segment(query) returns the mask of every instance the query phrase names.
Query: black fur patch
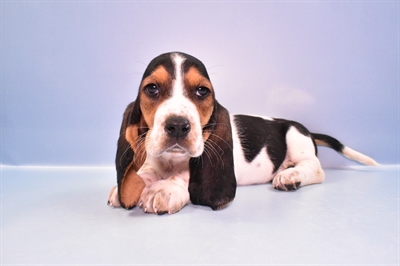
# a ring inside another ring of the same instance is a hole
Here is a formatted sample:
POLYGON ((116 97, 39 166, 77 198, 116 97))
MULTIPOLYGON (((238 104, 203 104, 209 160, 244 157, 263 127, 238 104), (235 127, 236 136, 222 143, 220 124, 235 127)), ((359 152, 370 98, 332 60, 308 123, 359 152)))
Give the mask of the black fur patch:
POLYGON ((149 76, 155 69, 161 65, 164 66, 169 75, 171 75, 172 78, 175 78, 175 68, 171 57, 171 53, 164 53, 166 54, 161 54, 161 55, 155 58, 150 62, 145 71, 142 77, 142 80, 149 76))
POLYGON ((340 153, 342 153, 344 148, 344 145, 336 139, 330 136, 322 134, 313 133, 311 134, 314 140, 320 140, 324 142, 330 147, 336 151, 340 153))
MULTIPOLYGON (((294 126, 300 133, 306 136, 310 136, 310 133, 306 127, 305 127, 301 124, 297 122, 289 120, 282 119, 276 118, 274 118, 274 122, 275 122, 278 124, 286 125, 285 126, 288 130, 290 126, 294 126)), ((287 133, 287 130, 286 131, 287 133)))
POLYGON ((187 59, 183 62, 183 69, 184 73, 187 73, 190 68, 190 67, 194 66, 200 73, 203 76, 209 80, 210 80, 206 69, 204 65, 201 61, 194 57, 190 55, 183 53, 180 52, 179 54, 185 58, 187 59))
POLYGON ((183 63, 183 70, 185 74, 188 71, 190 67, 194 66, 198 69, 201 75, 210 80, 206 69, 203 63, 198 59, 190 55, 180 52, 174 52, 162 54, 151 61, 147 67, 143 75, 142 80, 151 74, 155 69, 161 65, 165 67, 166 71, 170 74, 173 79, 175 79, 175 68, 174 64, 172 60, 172 55, 177 54, 185 58, 185 60, 183 63))
POLYGON ((310 136, 310 132, 302 125, 293 121, 281 119, 267 120, 260 117, 256 117, 244 115, 235 115, 234 118, 235 123, 238 130, 239 137, 243 150, 244 155, 247 162, 251 162, 260 152, 262 148, 266 147, 267 149, 268 155, 274 166, 274 172, 277 171, 285 159, 287 150, 286 135, 290 127, 294 126, 300 133, 306 136, 310 136))

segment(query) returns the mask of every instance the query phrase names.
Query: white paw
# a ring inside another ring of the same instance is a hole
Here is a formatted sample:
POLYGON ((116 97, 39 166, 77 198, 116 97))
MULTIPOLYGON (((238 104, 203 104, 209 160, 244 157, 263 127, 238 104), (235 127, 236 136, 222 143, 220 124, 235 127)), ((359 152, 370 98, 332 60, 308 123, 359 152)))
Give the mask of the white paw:
POLYGON ((272 183, 274 188, 276 189, 285 191, 296 190, 300 187, 301 183, 301 181, 300 172, 294 168, 288 168, 277 174, 278 175, 274 178, 272 183))
POLYGON ((116 208, 121 206, 118 197, 118 188, 119 187, 115 186, 111 189, 111 192, 110 192, 107 204, 112 207, 116 207, 116 208))
POLYGON ((147 213, 163 214, 165 213, 172 214, 177 212, 185 206, 189 201, 189 194, 187 186, 181 186, 177 184, 172 180, 160 180, 150 185, 146 186, 142 192, 141 197, 139 202, 139 206, 147 213))

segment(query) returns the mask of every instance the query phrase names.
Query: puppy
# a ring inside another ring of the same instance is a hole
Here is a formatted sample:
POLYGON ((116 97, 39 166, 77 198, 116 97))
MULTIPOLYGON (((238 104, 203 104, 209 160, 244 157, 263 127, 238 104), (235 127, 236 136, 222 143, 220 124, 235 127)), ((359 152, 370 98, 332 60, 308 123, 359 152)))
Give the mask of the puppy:
POLYGON ((153 59, 144 72, 136 100, 128 105, 123 117, 116 157, 117 185, 111 191, 108 202, 110 206, 129 209, 139 205, 145 212, 160 214, 177 212, 188 203, 208 206, 215 210, 224 208, 234 199, 237 185, 263 184, 271 181, 275 189, 286 191, 295 190, 303 186, 320 183, 324 180, 324 172, 317 157, 317 145, 330 147, 350 159, 369 165, 378 165, 374 160, 345 146, 337 140, 327 135, 311 133, 301 124, 293 121, 259 116, 232 115, 215 99, 215 92, 204 64, 194 57, 180 52, 164 53, 153 59))

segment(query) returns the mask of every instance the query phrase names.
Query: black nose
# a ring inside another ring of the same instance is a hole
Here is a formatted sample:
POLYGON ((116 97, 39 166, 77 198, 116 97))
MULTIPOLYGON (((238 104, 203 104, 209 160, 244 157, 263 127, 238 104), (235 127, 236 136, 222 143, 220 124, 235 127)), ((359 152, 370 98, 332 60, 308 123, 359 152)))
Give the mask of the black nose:
POLYGON ((166 124, 164 129, 167 134, 171 137, 180 138, 186 137, 188 133, 189 133, 191 129, 189 120, 183 117, 179 116, 174 116, 167 119, 166 124))

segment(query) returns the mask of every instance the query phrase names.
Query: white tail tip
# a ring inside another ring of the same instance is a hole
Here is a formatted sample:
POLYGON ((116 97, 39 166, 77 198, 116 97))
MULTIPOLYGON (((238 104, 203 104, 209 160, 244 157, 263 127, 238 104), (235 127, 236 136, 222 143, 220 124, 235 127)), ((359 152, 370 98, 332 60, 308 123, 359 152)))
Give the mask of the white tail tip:
POLYGON ((348 147, 344 147, 343 151, 342 152, 345 157, 351 160, 353 160, 363 164, 372 166, 376 166, 381 165, 371 158, 367 156, 348 147))

